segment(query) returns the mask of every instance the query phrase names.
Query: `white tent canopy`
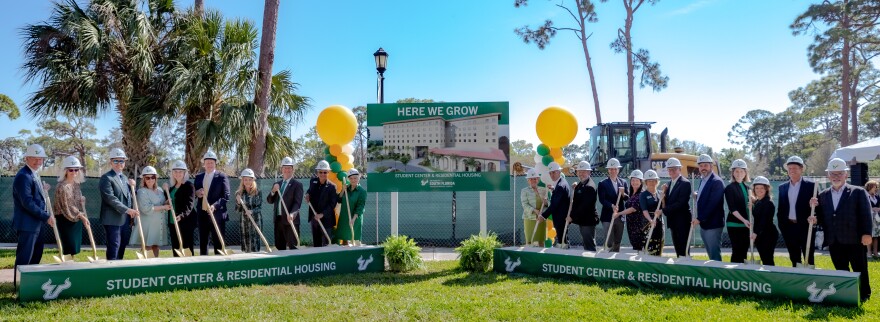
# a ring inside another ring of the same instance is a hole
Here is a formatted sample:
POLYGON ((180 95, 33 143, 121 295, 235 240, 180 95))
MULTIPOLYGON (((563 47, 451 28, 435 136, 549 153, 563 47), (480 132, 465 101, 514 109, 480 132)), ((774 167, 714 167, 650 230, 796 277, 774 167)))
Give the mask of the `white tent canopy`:
POLYGON ((848 162, 852 161, 861 162, 865 162, 880 158, 880 137, 876 137, 859 143, 838 149, 832 154, 831 158, 840 158, 848 162))

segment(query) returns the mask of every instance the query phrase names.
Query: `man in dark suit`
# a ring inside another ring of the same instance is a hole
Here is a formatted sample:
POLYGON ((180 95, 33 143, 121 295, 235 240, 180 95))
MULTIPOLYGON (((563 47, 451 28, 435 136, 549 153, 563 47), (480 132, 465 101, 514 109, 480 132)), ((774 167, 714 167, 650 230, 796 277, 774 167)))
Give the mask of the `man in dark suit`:
POLYGON ((550 204, 540 216, 536 216, 539 222, 543 221, 553 215, 553 226, 557 227, 556 244, 568 243, 562 240, 563 237, 560 228, 564 229, 571 201, 572 191, 569 185, 561 175, 561 167, 557 162, 552 162, 548 165, 549 169, 549 175, 554 184, 554 188, 549 202, 550 204))
POLYGON ((690 224, 693 219, 689 203, 692 190, 690 181, 685 178, 681 175, 681 162, 676 158, 671 158, 666 161, 667 170, 671 180, 663 189, 665 196, 664 202, 661 210, 667 219, 667 224, 671 231, 674 248, 678 257, 683 257, 687 255, 687 242, 690 231, 690 224))
POLYGON ((310 186, 305 197, 307 203, 311 204, 310 208, 308 221, 310 222, 313 238, 314 247, 320 247, 329 245, 332 239, 332 228, 335 224, 335 207, 338 202, 338 196, 336 186, 326 178, 330 172, 330 165, 326 160, 320 160, 316 167, 317 176, 310 180, 310 186))
POLYGON ((866 254, 866 246, 870 245, 872 241, 871 231, 872 227, 871 211, 867 193, 863 188, 851 185, 846 183, 849 168, 845 161, 839 158, 835 158, 828 162, 826 173, 832 184, 830 188, 823 190, 818 197, 810 199, 810 205, 816 207, 816 215, 808 217, 808 222, 822 224, 829 247, 829 252, 836 270, 851 271, 860 273, 860 298, 862 302, 867 301, 870 297, 871 293, 869 281, 866 254))
POLYGON ((778 201, 777 221, 788 251, 792 265, 796 267, 806 253, 808 265, 814 265, 814 253, 815 247, 812 242, 808 249, 806 244, 809 227, 807 220, 811 212, 809 202, 816 188, 816 183, 803 179, 804 162, 799 156, 791 156, 785 163, 790 180, 779 186, 778 201))
POLYGON ((566 225, 570 222, 579 226, 584 244, 584 249, 588 251, 596 251, 595 238, 595 229, 599 219, 596 211, 597 193, 590 176, 592 170, 590 165, 587 161, 582 161, 578 164, 576 172, 579 180, 574 187, 574 195, 572 199, 572 210, 570 216, 566 220, 566 225))
POLYGON ((131 220, 139 215, 138 211, 133 208, 133 198, 131 194, 131 187, 135 185, 135 181, 126 177, 123 173, 127 157, 121 149, 115 148, 110 151, 110 164, 111 170, 101 176, 99 183, 99 188, 102 202, 100 213, 100 219, 105 230, 107 247, 106 260, 120 260, 124 258, 124 253, 131 235, 131 220))
POLYGON ((725 223, 724 200, 724 184, 722 179, 712 171, 714 162, 712 158, 705 154, 698 156, 698 166, 701 176, 701 181, 700 186, 697 192, 697 218, 693 219, 692 225, 700 225, 701 238, 704 242, 710 260, 721 261, 721 239, 723 230, 725 223))
POLYGON ((292 249, 296 249, 296 236, 300 235, 300 221, 299 210, 302 202, 303 194, 303 185, 293 178, 293 160, 289 157, 285 157, 281 163, 282 179, 276 182, 273 186, 272 191, 267 197, 267 202, 274 205, 273 209, 275 245, 278 250, 292 249), (294 234, 292 229, 288 220, 288 216, 290 216, 298 235, 294 234), (278 200, 282 200, 286 209, 282 210, 282 203, 278 200))
POLYGON ((214 253, 218 255, 221 245, 219 237, 215 231, 211 220, 209 211, 212 211, 220 234, 225 237, 225 225, 228 220, 227 209, 227 202, 230 197, 230 190, 229 179, 223 172, 216 170, 217 157, 215 153, 209 151, 204 154, 202 162, 206 171, 195 176, 194 184, 197 200, 196 210, 199 220, 200 255, 208 255, 208 240, 210 239, 214 246, 214 253))
MULTIPOLYGON (((54 218, 49 215, 45 197, 49 186, 42 182, 38 172, 41 168, 46 157, 45 151, 40 145, 34 144, 27 148, 25 155, 25 166, 19 170, 14 179, 13 186, 13 196, 14 210, 12 223, 18 238, 16 251, 15 266, 24 265, 39 264, 43 251, 43 243, 39 236, 41 232, 43 221, 51 226, 55 224, 54 218)), ((17 277, 14 269, 13 275, 17 277)))
MULTIPOLYGON (((602 206, 601 215, 600 219, 604 228, 605 235, 608 236, 608 230, 611 229, 610 240, 605 242, 610 248, 610 252, 619 252, 621 241, 623 236, 624 226, 623 217, 612 218, 612 214, 622 207, 614 203, 618 201, 618 194, 629 190, 626 180, 618 177, 619 171, 622 167, 616 158, 612 158, 607 162, 606 167, 609 177, 599 183, 598 190, 598 199, 602 206)), ((626 202, 622 198, 620 200, 626 202)))

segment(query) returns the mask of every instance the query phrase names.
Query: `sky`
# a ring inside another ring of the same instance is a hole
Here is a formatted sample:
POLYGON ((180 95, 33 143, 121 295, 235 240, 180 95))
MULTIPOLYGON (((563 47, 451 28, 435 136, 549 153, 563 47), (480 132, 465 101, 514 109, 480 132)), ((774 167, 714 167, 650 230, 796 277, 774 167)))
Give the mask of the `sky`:
MULTIPOLYGON (((351 107, 377 102, 377 79, 373 54, 380 46, 389 53, 385 82, 385 103, 408 97, 450 102, 510 101, 512 139, 540 143, 535 132, 535 119, 544 108, 555 105, 569 108, 577 118, 580 130, 573 143, 581 144, 588 140, 588 128, 597 124, 581 42, 572 33, 560 31, 544 50, 523 42, 512 31, 524 25, 536 26, 551 18, 557 27, 572 26, 573 21, 566 11, 555 6, 558 1, 531 0, 526 7, 514 8, 512 0, 473 1, 463 0, 435 1, 375 0, 367 1, 289 0, 280 4, 274 71, 291 70, 299 88, 297 93, 311 98, 312 108, 292 135, 296 138, 308 131, 323 108, 338 104, 351 107)), ((632 32, 634 47, 647 49, 669 79, 668 87, 658 92, 639 88, 636 75, 635 121, 655 122, 653 132, 668 128, 671 137, 699 142, 718 150, 730 146, 726 135, 735 122, 749 110, 760 108, 779 113, 790 105, 787 93, 819 77, 808 65, 806 51, 812 36, 793 36, 789 24, 815 0, 663 0, 653 6, 645 5, 637 11, 632 32)), ((12 1, 0 14, 0 42, 6 44, 0 51, 0 92, 12 97, 24 114, 14 122, 0 115, 0 137, 15 136, 22 129, 34 130, 37 120, 25 112, 27 99, 37 86, 23 82, 21 27, 48 19, 52 2, 46 0, 12 1)), ((597 4, 598 23, 589 24, 589 43, 604 122, 627 121, 626 55, 614 53, 609 47, 626 15, 621 0, 597 4)), ((246 19, 262 26, 263 0, 205 0, 207 8, 221 11, 226 17, 246 19)), ((105 137, 111 128, 120 126, 117 112, 109 111, 96 120, 99 138, 105 137)), ((192 7, 193 0, 177 0, 179 6, 192 7)))

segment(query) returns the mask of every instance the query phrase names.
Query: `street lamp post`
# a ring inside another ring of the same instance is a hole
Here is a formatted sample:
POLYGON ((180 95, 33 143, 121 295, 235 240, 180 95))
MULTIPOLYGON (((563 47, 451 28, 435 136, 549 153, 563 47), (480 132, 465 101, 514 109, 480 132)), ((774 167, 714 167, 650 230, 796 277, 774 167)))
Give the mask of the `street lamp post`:
POLYGON ((380 47, 374 54, 374 55, 378 77, 377 92, 378 99, 378 103, 383 104, 384 102, 384 73, 386 69, 387 63, 388 53, 386 52, 380 47))

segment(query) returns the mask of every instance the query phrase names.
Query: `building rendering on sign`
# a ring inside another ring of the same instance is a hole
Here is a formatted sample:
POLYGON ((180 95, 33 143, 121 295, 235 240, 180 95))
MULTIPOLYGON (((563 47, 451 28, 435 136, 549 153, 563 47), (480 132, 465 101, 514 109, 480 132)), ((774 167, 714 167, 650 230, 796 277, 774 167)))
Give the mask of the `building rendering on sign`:
POLYGON ((448 120, 438 116, 389 122, 382 123, 384 154, 406 154, 412 159, 428 159, 431 168, 442 171, 458 172, 462 171, 483 172, 501 171, 507 165, 507 156, 501 148, 510 143, 506 133, 500 133, 499 125, 500 113, 491 113, 448 120))

